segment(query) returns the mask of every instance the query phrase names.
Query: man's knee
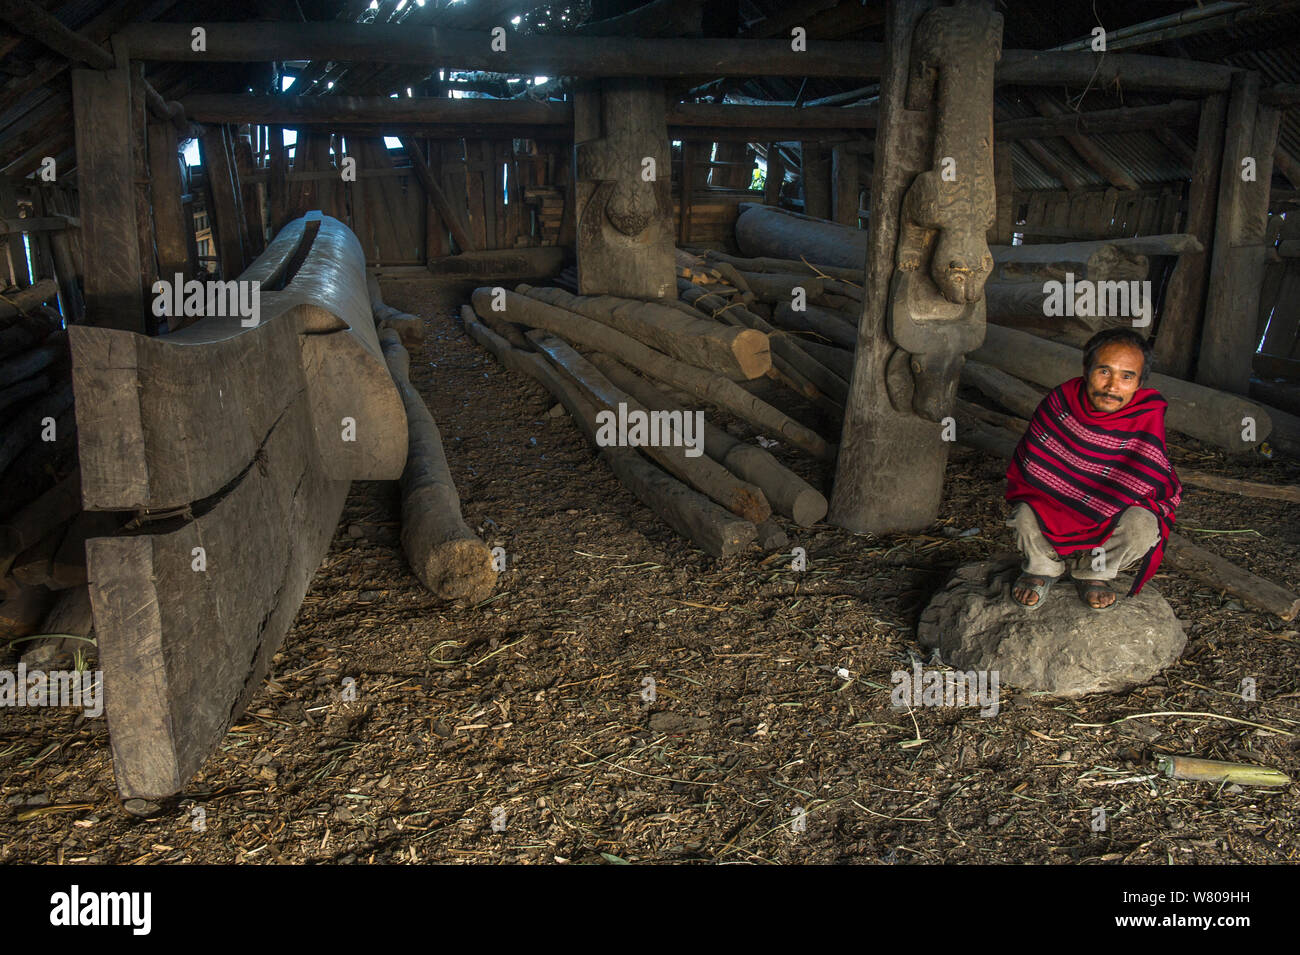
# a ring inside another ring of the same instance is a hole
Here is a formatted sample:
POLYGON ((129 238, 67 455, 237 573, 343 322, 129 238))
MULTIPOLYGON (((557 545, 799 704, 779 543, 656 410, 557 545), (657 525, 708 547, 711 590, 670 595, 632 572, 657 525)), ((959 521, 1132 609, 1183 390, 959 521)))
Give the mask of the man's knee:
POLYGON ((1139 549, 1148 550, 1160 540, 1160 529, 1156 516, 1149 509, 1141 507, 1129 507, 1121 516, 1117 529, 1121 529, 1126 537, 1134 543, 1139 549))
POLYGON ((1010 517, 1006 522, 1007 526, 1014 527, 1022 535, 1027 532, 1039 533, 1040 529, 1036 515, 1028 504, 1021 502, 1016 504, 1010 517))

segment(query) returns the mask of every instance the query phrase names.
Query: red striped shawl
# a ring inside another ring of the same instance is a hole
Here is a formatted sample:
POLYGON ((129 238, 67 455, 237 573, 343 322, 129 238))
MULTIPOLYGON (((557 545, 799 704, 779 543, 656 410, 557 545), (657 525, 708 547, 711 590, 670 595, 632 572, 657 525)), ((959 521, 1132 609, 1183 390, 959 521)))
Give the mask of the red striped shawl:
POLYGON ((1038 406, 1008 468, 1006 500, 1013 503, 1024 502, 1032 508, 1047 539, 1062 557, 1106 543, 1124 510, 1135 505, 1149 509, 1158 518, 1161 540, 1140 562, 1130 594, 1137 594, 1159 567, 1183 488, 1166 454, 1164 417, 1167 403, 1156 389, 1140 388, 1129 403, 1115 412, 1098 412, 1089 404, 1084 378, 1075 378, 1050 391, 1038 406))

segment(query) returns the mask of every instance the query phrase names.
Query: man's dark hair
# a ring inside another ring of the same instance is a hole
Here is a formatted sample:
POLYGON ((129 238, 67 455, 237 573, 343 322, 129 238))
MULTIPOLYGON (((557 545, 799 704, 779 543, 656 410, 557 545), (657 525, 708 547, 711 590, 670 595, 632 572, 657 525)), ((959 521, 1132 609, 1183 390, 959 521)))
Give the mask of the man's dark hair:
POLYGON ((1089 376, 1096 363, 1098 353, 1102 347, 1111 344, 1126 344, 1137 348, 1142 352, 1143 362, 1140 384, 1145 385, 1151 373, 1152 357, 1152 346, 1149 340, 1128 328, 1117 327, 1103 330, 1094 335, 1084 346, 1083 364, 1085 377, 1089 376))

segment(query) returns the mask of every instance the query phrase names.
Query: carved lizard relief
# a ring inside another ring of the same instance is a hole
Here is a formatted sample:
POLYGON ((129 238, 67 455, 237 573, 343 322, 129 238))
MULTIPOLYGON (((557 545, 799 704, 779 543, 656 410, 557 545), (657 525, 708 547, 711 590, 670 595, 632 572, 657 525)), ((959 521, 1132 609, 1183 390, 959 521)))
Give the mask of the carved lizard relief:
POLYGON ((985 316, 984 287, 993 265, 985 234, 996 214, 992 149, 993 66, 1000 56, 1002 17, 981 0, 963 0, 955 5, 928 12, 913 35, 912 66, 906 98, 907 110, 934 110, 933 165, 918 175, 903 198, 889 321, 891 338, 907 355, 912 381, 901 373, 902 354, 890 359, 890 400, 900 411, 908 407, 923 418, 938 421, 950 411, 965 353, 983 342, 985 316))

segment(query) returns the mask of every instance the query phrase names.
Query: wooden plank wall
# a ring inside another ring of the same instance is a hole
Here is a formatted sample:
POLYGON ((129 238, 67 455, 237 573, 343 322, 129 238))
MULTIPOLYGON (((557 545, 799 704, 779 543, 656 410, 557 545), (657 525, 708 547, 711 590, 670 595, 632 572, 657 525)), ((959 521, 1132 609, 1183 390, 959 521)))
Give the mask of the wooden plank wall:
MULTIPOLYGON (((712 143, 692 142, 683 150, 674 150, 672 178, 674 217, 679 244, 720 248, 734 248, 734 227, 741 202, 764 202, 764 192, 734 186, 720 187, 709 184, 710 180, 738 183, 749 179, 753 158, 742 160, 724 158, 716 163, 710 161, 712 143), (683 151, 691 164, 690 176, 686 175, 682 163, 683 151), (685 203, 682 194, 682 183, 689 183, 685 203)), ((723 156, 733 155, 724 151, 723 156)))
POLYGON ((1183 183, 1123 192, 1115 188, 1075 191, 1016 191, 1014 200, 1015 214, 1019 221, 1013 231, 1022 234, 1024 243, 1045 243, 1170 233, 1182 230, 1186 212, 1183 183))

